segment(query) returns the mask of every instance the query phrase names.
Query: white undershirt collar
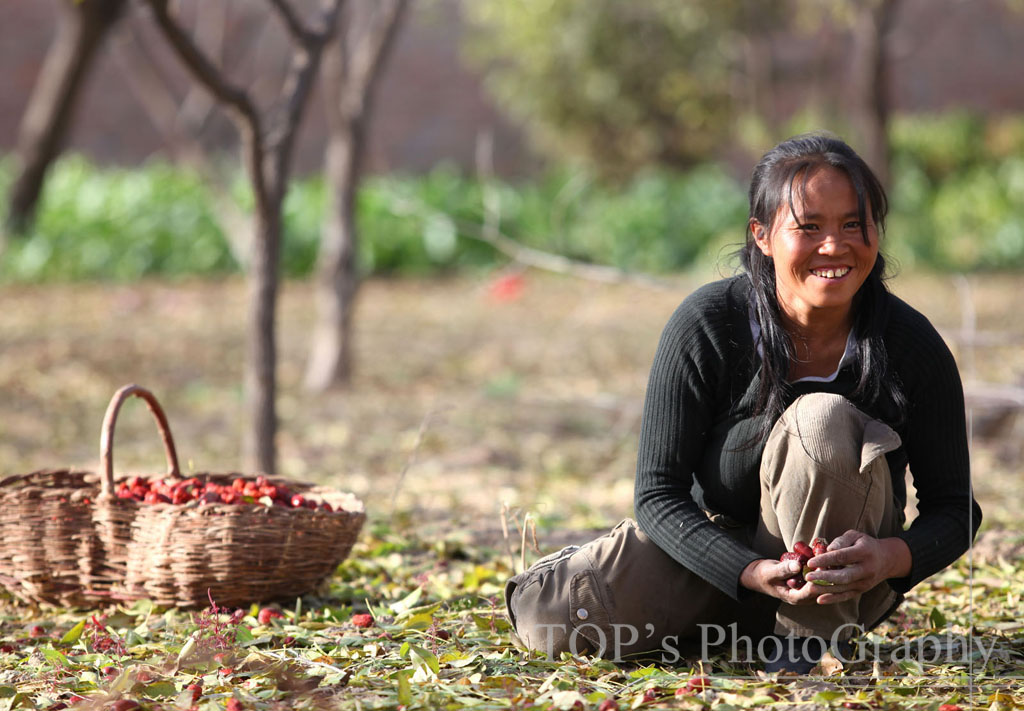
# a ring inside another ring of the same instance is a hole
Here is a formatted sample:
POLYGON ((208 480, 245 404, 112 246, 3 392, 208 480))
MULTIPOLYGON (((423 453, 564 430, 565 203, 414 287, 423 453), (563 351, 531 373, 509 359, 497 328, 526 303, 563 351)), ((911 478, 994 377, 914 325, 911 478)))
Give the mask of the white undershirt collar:
MULTIPOLYGON (((844 352, 835 371, 831 374, 827 376, 806 376, 793 381, 794 383, 801 382, 831 382, 835 380, 841 370, 848 362, 852 361, 855 355, 856 344, 853 329, 851 329, 847 338, 844 352)), ((760 336, 760 327, 758 323, 751 312, 749 320, 753 341, 756 347, 758 353, 763 359, 763 348, 760 336)))

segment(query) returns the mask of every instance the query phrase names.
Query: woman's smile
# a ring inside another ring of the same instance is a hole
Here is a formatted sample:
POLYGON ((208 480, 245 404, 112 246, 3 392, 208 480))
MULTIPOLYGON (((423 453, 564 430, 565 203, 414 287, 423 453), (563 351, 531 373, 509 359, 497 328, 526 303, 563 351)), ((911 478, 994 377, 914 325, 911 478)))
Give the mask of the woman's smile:
POLYGON ((833 280, 841 279, 847 275, 851 271, 850 267, 844 267, 826 268, 819 268, 811 270, 814 275, 824 279, 833 280))

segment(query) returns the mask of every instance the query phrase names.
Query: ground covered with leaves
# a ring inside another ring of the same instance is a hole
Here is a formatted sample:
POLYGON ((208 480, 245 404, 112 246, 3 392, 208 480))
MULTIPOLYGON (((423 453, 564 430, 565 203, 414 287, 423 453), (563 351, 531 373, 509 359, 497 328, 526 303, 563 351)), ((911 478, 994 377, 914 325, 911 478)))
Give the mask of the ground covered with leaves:
MULTIPOLYGON (((679 300, 707 274, 682 278, 666 290, 602 285, 530 274, 500 281, 491 277, 425 282, 370 282, 361 299, 357 330, 358 371, 352 390, 311 397, 298 387, 313 317, 309 289, 287 284, 281 310, 281 473, 353 491, 365 501, 370 519, 352 555, 322 588, 298 600, 243 609, 164 610, 144 602, 89 610, 34 609, 10 600, 0 601, 0 708, 177 708, 183 709, 388 708, 606 708, 662 707, 707 708, 913 708, 936 711, 941 704, 1006 711, 1024 704, 1024 595, 1020 422, 990 400, 971 401, 976 488, 987 518, 974 554, 915 588, 898 615, 863 639, 865 661, 828 660, 810 677, 770 677, 727 653, 669 664, 613 663, 586 658, 549 660, 513 646, 501 594, 503 582, 541 552, 588 539, 630 513, 633 459, 645 379, 661 327, 679 300)), ((117 387, 132 380, 153 390, 167 409, 185 468, 201 471, 237 471, 244 285, 233 282, 3 288, 0 322, 0 473, 13 474, 50 466, 95 466, 97 433, 106 401, 117 387)), ((1013 310, 1024 294, 1019 278, 994 276, 963 281, 908 275, 894 281, 895 290, 927 314, 949 339, 968 382, 1016 386, 1024 372, 1024 325, 1013 310)), ((128 404, 117 430, 118 472, 160 472, 160 449, 143 407, 128 404)))

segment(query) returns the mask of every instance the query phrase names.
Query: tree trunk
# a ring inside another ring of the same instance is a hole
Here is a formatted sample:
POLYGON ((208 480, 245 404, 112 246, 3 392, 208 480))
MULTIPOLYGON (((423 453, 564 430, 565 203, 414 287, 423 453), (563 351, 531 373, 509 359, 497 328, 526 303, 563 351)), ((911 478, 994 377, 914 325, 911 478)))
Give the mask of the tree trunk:
POLYGON ((60 5, 60 17, 57 35, 50 47, 21 124, 16 151, 19 161, 19 172, 10 191, 7 224, 12 232, 23 232, 32 221, 48 168, 59 152, 68 131, 82 87, 104 38, 117 21, 125 5, 125 0, 64 0, 60 5))
POLYGON ((363 121, 359 118, 347 119, 345 128, 332 130, 328 146, 325 168, 328 186, 328 195, 315 283, 318 320, 314 333, 311 353, 305 377, 305 388, 314 391, 323 391, 334 385, 343 385, 350 382, 353 369, 352 340, 352 325, 355 301, 359 287, 358 248, 355 220, 355 203, 365 131, 363 121))
POLYGON ((855 57, 853 64, 855 75, 853 82, 857 104, 855 108, 856 126, 862 142, 861 149, 862 155, 884 185, 889 185, 889 146, 887 134, 890 110, 889 99, 889 59, 886 39, 892 26, 899 0, 867 0, 861 6, 854 30, 855 57))
POLYGON ((353 369, 351 324, 359 282, 357 267, 358 246, 354 211, 364 140, 363 102, 345 102, 345 94, 355 91, 347 75, 346 45, 340 39, 326 50, 323 60, 323 88, 329 133, 325 165, 327 197, 315 278, 315 298, 318 315, 304 381, 307 390, 321 392, 336 384, 345 385, 350 382, 353 369))
POLYGON ((352 326, 355 303, 359 287, 358 260, 358 237, 355 218, 356 198, 361 176, 367 123, 378 78, 407 6, 407 0, 393 0, 387 4, 376 7, 350 51, 344 35, 327 50, 323 59, 324 97, 330 134, 325 169, 328 186, 328 196, 315 277, 316 302, 318 315, 304 382, 308 390, 318 392, 350 383, 353 371, 352 326))
POLYGON ((244 378, 244 393, 249 421, 243 436, 243 457, 248 469, 271 475, 276 474, 276 307, 279 279, 278 274, 282 221, 280 193, 275 190, 263 200, 257 201, 248 285, 247 348, 244 378))

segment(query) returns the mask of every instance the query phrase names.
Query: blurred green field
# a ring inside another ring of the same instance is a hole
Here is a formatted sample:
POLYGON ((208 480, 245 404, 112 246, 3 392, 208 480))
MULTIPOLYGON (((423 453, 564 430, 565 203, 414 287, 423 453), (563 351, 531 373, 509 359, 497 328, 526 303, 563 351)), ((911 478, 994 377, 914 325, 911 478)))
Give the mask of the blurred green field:
MULTIPOLYGON (((449 275, 495 268, 507 259, 477 238, 484 224, 493 224, 518 243, 584 261, 637 271, 667 274, 712 264, 744 240, 746 166, 707 164, 682 172, 649 169, 620 184, 603 183, 586 171, 563 166, 523 181, 480 180, 443 166, 421 176, 368 176, 357 198, 361 271, 369 276, 449 275)), ((11 239, 0 263, 0 280, 13 283, 101 280, 127 282, 146 276, 178 279, 239 273, 227 236, 251 207, 251 196, 240 174, 215 197, 198 173, 156 161, 132 168, 99 167, 71 155, 58 160, 46 184, 35 225, 25 237, 11 239)), ((951 272, 1024 268, 1024 121, 1010 118, 985 120, 965 113, 935 116, 903 116, 893 121, 891 206, 886 249, 903 268, 951 272)), ((295 179, 285 203, 282 269, 292 279, 309 276, 315 263, 325 196, 324 180, 315 176, 295 179)), ((5 194, 14 170, 10 159, 0 162, 0 195, 5 194)))

